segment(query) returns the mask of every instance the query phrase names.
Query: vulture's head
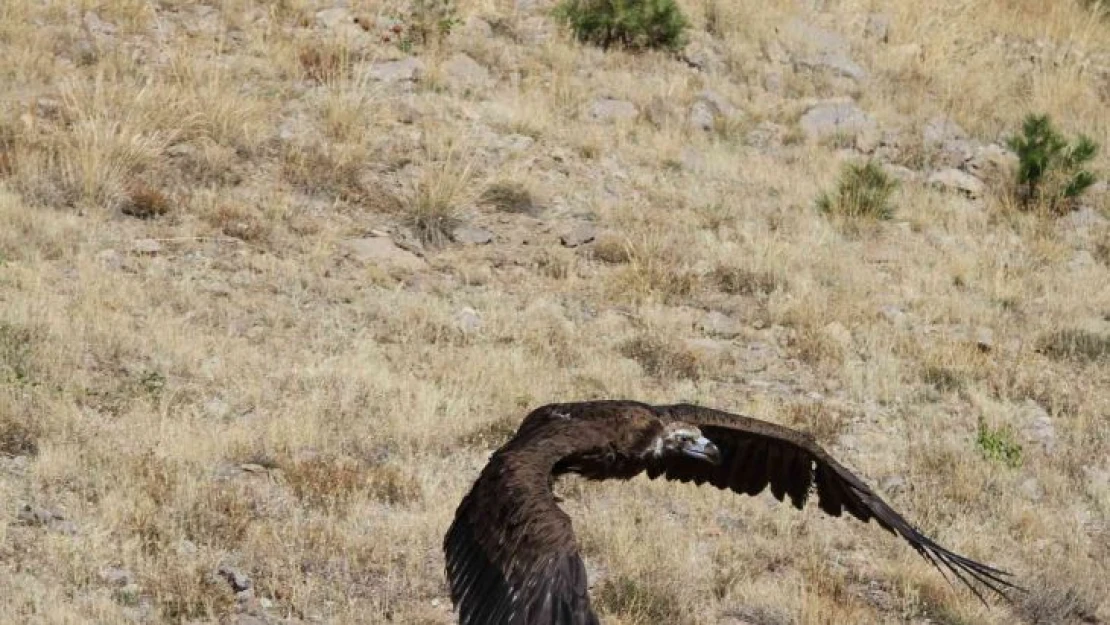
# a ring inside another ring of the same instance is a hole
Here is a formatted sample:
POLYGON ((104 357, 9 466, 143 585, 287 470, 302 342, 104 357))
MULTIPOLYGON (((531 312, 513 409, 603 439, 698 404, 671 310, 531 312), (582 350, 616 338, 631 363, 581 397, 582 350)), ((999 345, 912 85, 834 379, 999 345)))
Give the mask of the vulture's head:
POLYGON ((655 457, 674 456, 683 456, 710 463, 715 465, 721 462, 720 452, 716 445, 704 436, 700 430, 695 426, 679 422, 673 422, 667 424, 652 446, 655 457))

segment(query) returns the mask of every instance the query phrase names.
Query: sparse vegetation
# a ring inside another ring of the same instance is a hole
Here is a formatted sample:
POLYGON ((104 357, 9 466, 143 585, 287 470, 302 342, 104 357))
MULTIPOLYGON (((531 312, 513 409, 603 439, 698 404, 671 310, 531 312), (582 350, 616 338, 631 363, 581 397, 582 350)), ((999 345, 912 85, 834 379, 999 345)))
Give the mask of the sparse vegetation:
MULTIPOLYGON (((597 30, 609 51, 556 32, 548 2, 236 2, 0 0, 0 435, 0 623, 350 622, 443 625, 453 622, 440 548, 447 522, 492 450, 510 436, 530 408, 552 401, 625 397, 661 403, 691 401, 804 428, 944 546, 1016 573, 1029 596, 985 608, 875 526, 756 498, 657 480, 555 482, 584 550, 595 602, 606 624, 759 622, 763 625, 934 622, 998 625, 1110 621, 1105 463, 1110 453, 1108 328, 1110 237, 1099 183, 1079 197, 1087 209, 1054 221, 1020 211, 984 210, 960 194, 935 193, 922 183, 943 162, 984 181, 1014 164, 993 138, 1034 105, 1063 129, 1084 129, 1105 145, 1104 57, 1110 32, 1078 4, 1002 0, 881 3, 891 27, 888 45, 864 33, 863 2, 826 2, 820 12, 787 4, 693 0, 654 4, 663 18, 627 35, 597 30), (876 122, 872 159, 903 164, 891 223, 842 215, 833 146, 850 144, 847 135, 814 142, 799 121, 815 102, 848 96, 876 122), (691 127, 691 107, 709 91, 745 110, 709 133, 691 127), (925 144, 922 132, 937 115, 959 123, 965 140, 925 144), (610 98, 636 107, 635 118, 595 120, 593 103, 610 98), (677 6, 690 17, 688 46, 665 42, 677 6), (219 569, 228 564, 253 580, 253 592, 237 596, 219 569), (869 75, 859 81, 821 63, 850 58, 869 75), (1001 161, 954 164, 964 148, 1001 161), (839 236, 849 222, 867 228, 866 237, 839 236), (828 190, 829 218, 811 207, 828 190), (1057 572, 1051 584, 1037 584, 1041 568, 1057 572), (466 89, 472 69, 484 87, 466 89), (977 328, 993 329, 981 349, 977 328)), ((1079 168, 1102 175, 1110 164, 1105 148, 1079 168)), ((1038 183, 1048 195, 1058 169, 1038 183)))
POLYGON ((842 170, 835 193, 822 193, 817 200, 817 206, 820 211, 826 214, 851 218, 860 218, 884 220, 889 219, 893 216, 893 208, 890 203, 891 196, 897 187, 897 183, 884 172, 880 164, 874 161, 869 161, 862 163, 847 163, 842 170))
POLYGON ((1095 176, 1088 168, 1098 152, 1098 145, 1086 135, 1080 135, 1070 144, 1063 135, 1056 130, 1047 115, 1029 114, 1023 121, 1021 134, 1012 137, 1008 142, 1009 147, 1017 153, 1019 160, 1016 180, 1018 201, 1024 208, 1038 207, 1053 213, 1065 213, 1073 208, 1075 199, 1096 182, 1095 176))
POLYGON ((988 460, 1001 463, 1010 468, 1016 468, 1022 465, 1022 447, 1015 439, 1013 431, 1007 425, 994 428, 987 425, 984 420, 980 420, 977 432, 976 444, 984 457, 988 460))
POLYGON ((677 49, 685 43, 684 32, 689 23, 675 0, 563 0, 555 13, 568 24, 578 39, 604 47, 619 46, 630 49, 658 48, 677 49))
POLYGON ((1079 329, 1064 329, 1047 334, 1040 339, 1038 346, 1039 351, 1052 358, 1060 360, 1071 360, 1081 362, 1097 362, 1103 360, 1110 360, 1110 336, 1079 329))

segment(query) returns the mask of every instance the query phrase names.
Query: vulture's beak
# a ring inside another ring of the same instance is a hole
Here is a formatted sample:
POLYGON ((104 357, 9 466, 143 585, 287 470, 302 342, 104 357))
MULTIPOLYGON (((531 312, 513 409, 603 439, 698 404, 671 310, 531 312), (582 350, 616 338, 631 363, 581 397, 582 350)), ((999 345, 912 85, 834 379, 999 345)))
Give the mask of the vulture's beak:
POLYGON ((714 465, 719 465, 721 461, 721 455, 717 446, 713 444, 710 440, 702 436, 685 444, 682 449, 682 453, 687 456, 700 460, 706 461, 714 465))

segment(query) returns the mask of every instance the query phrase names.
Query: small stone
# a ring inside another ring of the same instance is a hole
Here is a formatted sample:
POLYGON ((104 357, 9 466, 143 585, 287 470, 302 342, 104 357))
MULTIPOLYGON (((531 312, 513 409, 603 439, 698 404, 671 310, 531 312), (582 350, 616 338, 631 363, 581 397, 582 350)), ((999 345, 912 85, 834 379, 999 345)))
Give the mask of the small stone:
POLYGON ((253 582, 247 575, 226 564, 221 564, 216 573, 228 582, 234 593, 240 593, 249 590, 253 587, 253 582))
POLYGON ((984 185, 982 181, 967 173, 954 168, 949 168, 931 173, 926 181, 928 185, 943 191, 960 193, 972 199, 981 197, 984 191, 984 185))
POLYGON ((573 248, 593 241, 596 237, 596 228, 589 224, 580 224, 560 237, 560 242, 564 247, 573 248))
POLYGON ((364 263, 404 269, 415 270, 424 267, 425 261, 415 254, 396 245, 389 237, 368 237, 359 239, 349 239, 343 242, 342 246, 350 257, 364 263))
POLYGON ((487 85, 491 82, 489 71, 468 55, 461 53, 456 53, 441 65, 444 80, 449 88, 456 91, 463 91, 477 89, 487 85))
POLYGON ((1031 501, 1036 502, 1040 501, 1043 497, 1044 492, 1043 489, 1036 478, 1030 477, 1022 482, 1019 489, 1025 497, 1031 501))
POLYGON ((879 13, 873 13, 867 16, 865 27, 865 36, 886 43, 889 38, 889 33, 891 22, 890 16, 879 13))
POLYGON ((851 347, 853 339, 850 331, 839 322, 833 321, 826 325, 822 330, 824 335, 840 347, 845 350, 851 347))
POLYGON ((1084 250, 1079 250, 1074 253, 1072 257, 1067 263, 1070 270, 1077 271, 1095 266, 1097 262, 1091 252, 1084 250))
POLYGON ((452 239, 456 242, 465 245, 485 245, 491 243, 494 237, 492 232, 484 228, 472 226, 459 226, 452 231, 452 239))
POLYGON ((907 481, 904 475, 891 475, 882 479, 879 484, 880 490, 889 495, 895 495, 904 492, 907 487, 907 481))
POLYGON ((694 130, 710 131, 714 128, 716 116, 710 105, 702 101, 696 101, 691 107, 688 116, 688 123, 694 130))
POLYGON ((147 238, 133 241, 131 247, 131 252, 138 255, 155 255, 161 252, 163 247, 161 243, 154 239, 147 238))
POLYGON ((481 316, 477 311, 469 307, 465 307, 458 312, 455 316, 456 325, 463 333, 468 334, 478 331, 483 325, 481 316))
POLYGON ((984 327, 978 327, 975 332, 975 342, 976 346, 980 351, 989 352, 993 350, 995 344, 993 332, 990 328, 984 327))
POLYGON ((1019 413, 1021 421, 1025 423, 1023 430, 1026 440, 1038 444, 1045 453, 1051 453, 1055 450, 1056 434, 1052 418, 1047 411, 1032 399, 1028 399, 1022 406, 1019 413))
POLYGON ((887 305, 880 308, 879 313, 885 320, 893 324, 900 324, 907 320, 907 315, 900 307, 892 305, 887 305))
POLYGON ((992 144, 975 148, 972 157, 962 166, 971 174, 982 180, 995 185, 1000 185, 1012 179, 1017 169, 1019 162, 1017 155, 1009 150, 999 145, 992 144))
POLYGON ((721 359, 727 352, 729 348, 729 344, 721 340, 710 338, 692 338, 684 340, 683 344, 686 350, 700 360, 705 361, 713 361, 721 359))
POLYGON ((204 413, 210 418, 219 420, 227 417, 231 410, 230 406, 224 401, 218 397, 214 397, 205 402, 203 409, 204 413))
POLYGON ((632 102, 610 98, 602 98, 595 101, 591 104, 587 114, 590 119, 601 122, 628 121, 636 118, 639 113, 637 108, 632 102))
POLYGON ((123 264, 123 259, 119 253, 113 249, 106 249, 96 253, 96 258, 97 262, 109 269, 117 270, 121 268, 123 264))
POLYGON ((831 101, 814 105, 800 118, 799 123, 803 132, 810 141, 819 140, 839 135, 851 137, 853 140, 863 132, 877 129, 876 122, 852 101, 831 101))
POLYGON ((370 79, 383 82, 392 83, 419 80, 424 74, 424 63, 415 57, 408 57, 400 60, 375 63, 369 69, 367 74, 370 79))
POLYGON ((117 27, 113 24, 106 22, 100 18, 98 14, 92 11, 85 12, 83 20, 85 26, 89 32, 98 35, 112 35, 116 33, 117 27))
POLYGON ((99 571, 98 575, 102 582, 112 586, 123 587, 130 585, 134 582, 134 576, 130 571, 124 568, 115 566, 111 566, 103 568, 99 571))
POLYGON ((336 7, 318 11, 315 15, 317 24, 326 28, 333 29, 338 27, 343 24, 354 23, 354 19, 351 13, 346 8, 340 7, 336 7))
POLYGON ((710 311, 699 320, 696 324, 696 328, 700 331, 710 336, 727 339, 735 337, 742 333, 743 325, 737 320, 718 311, 710 311))

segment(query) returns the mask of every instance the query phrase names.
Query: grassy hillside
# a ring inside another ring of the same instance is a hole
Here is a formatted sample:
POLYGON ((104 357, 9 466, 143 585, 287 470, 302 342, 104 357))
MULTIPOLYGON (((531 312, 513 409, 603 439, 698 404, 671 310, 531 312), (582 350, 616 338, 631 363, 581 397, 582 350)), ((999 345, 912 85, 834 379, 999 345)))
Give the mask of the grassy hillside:
MULTIPOLYGON (((1028 113, 1047 113, 1062 133, 1110 145, 1110 24, 1096 2, 1005 0, 876 3, 682 0, 689 41, 675 52, 628 52, 577 44, 542 0, 375 2, 120 0, 6 0, 0 4, 0 560, 0 622, 452 623, 439 543, 459 500, 489 456, 530 409, 545 402, 607 397, 697 402, 807 429, 944 546, 1017 573, 1032 593, 1012 606, 986 607, 946 582, 905 545, 875 527, 775 503, 674 484, 561 482, 604 621, 611 624, 1104 623, 1110 616, 1110 195, 1098 183, 1061 215, 1021 209, 1005 144, 1028 113), (842 166, 871 158, 899 183, 889 195, 889 219, 845 215, 836 209, 842 166)), ((1110 173, 1105 147, 1090 169, 1110 173)))

